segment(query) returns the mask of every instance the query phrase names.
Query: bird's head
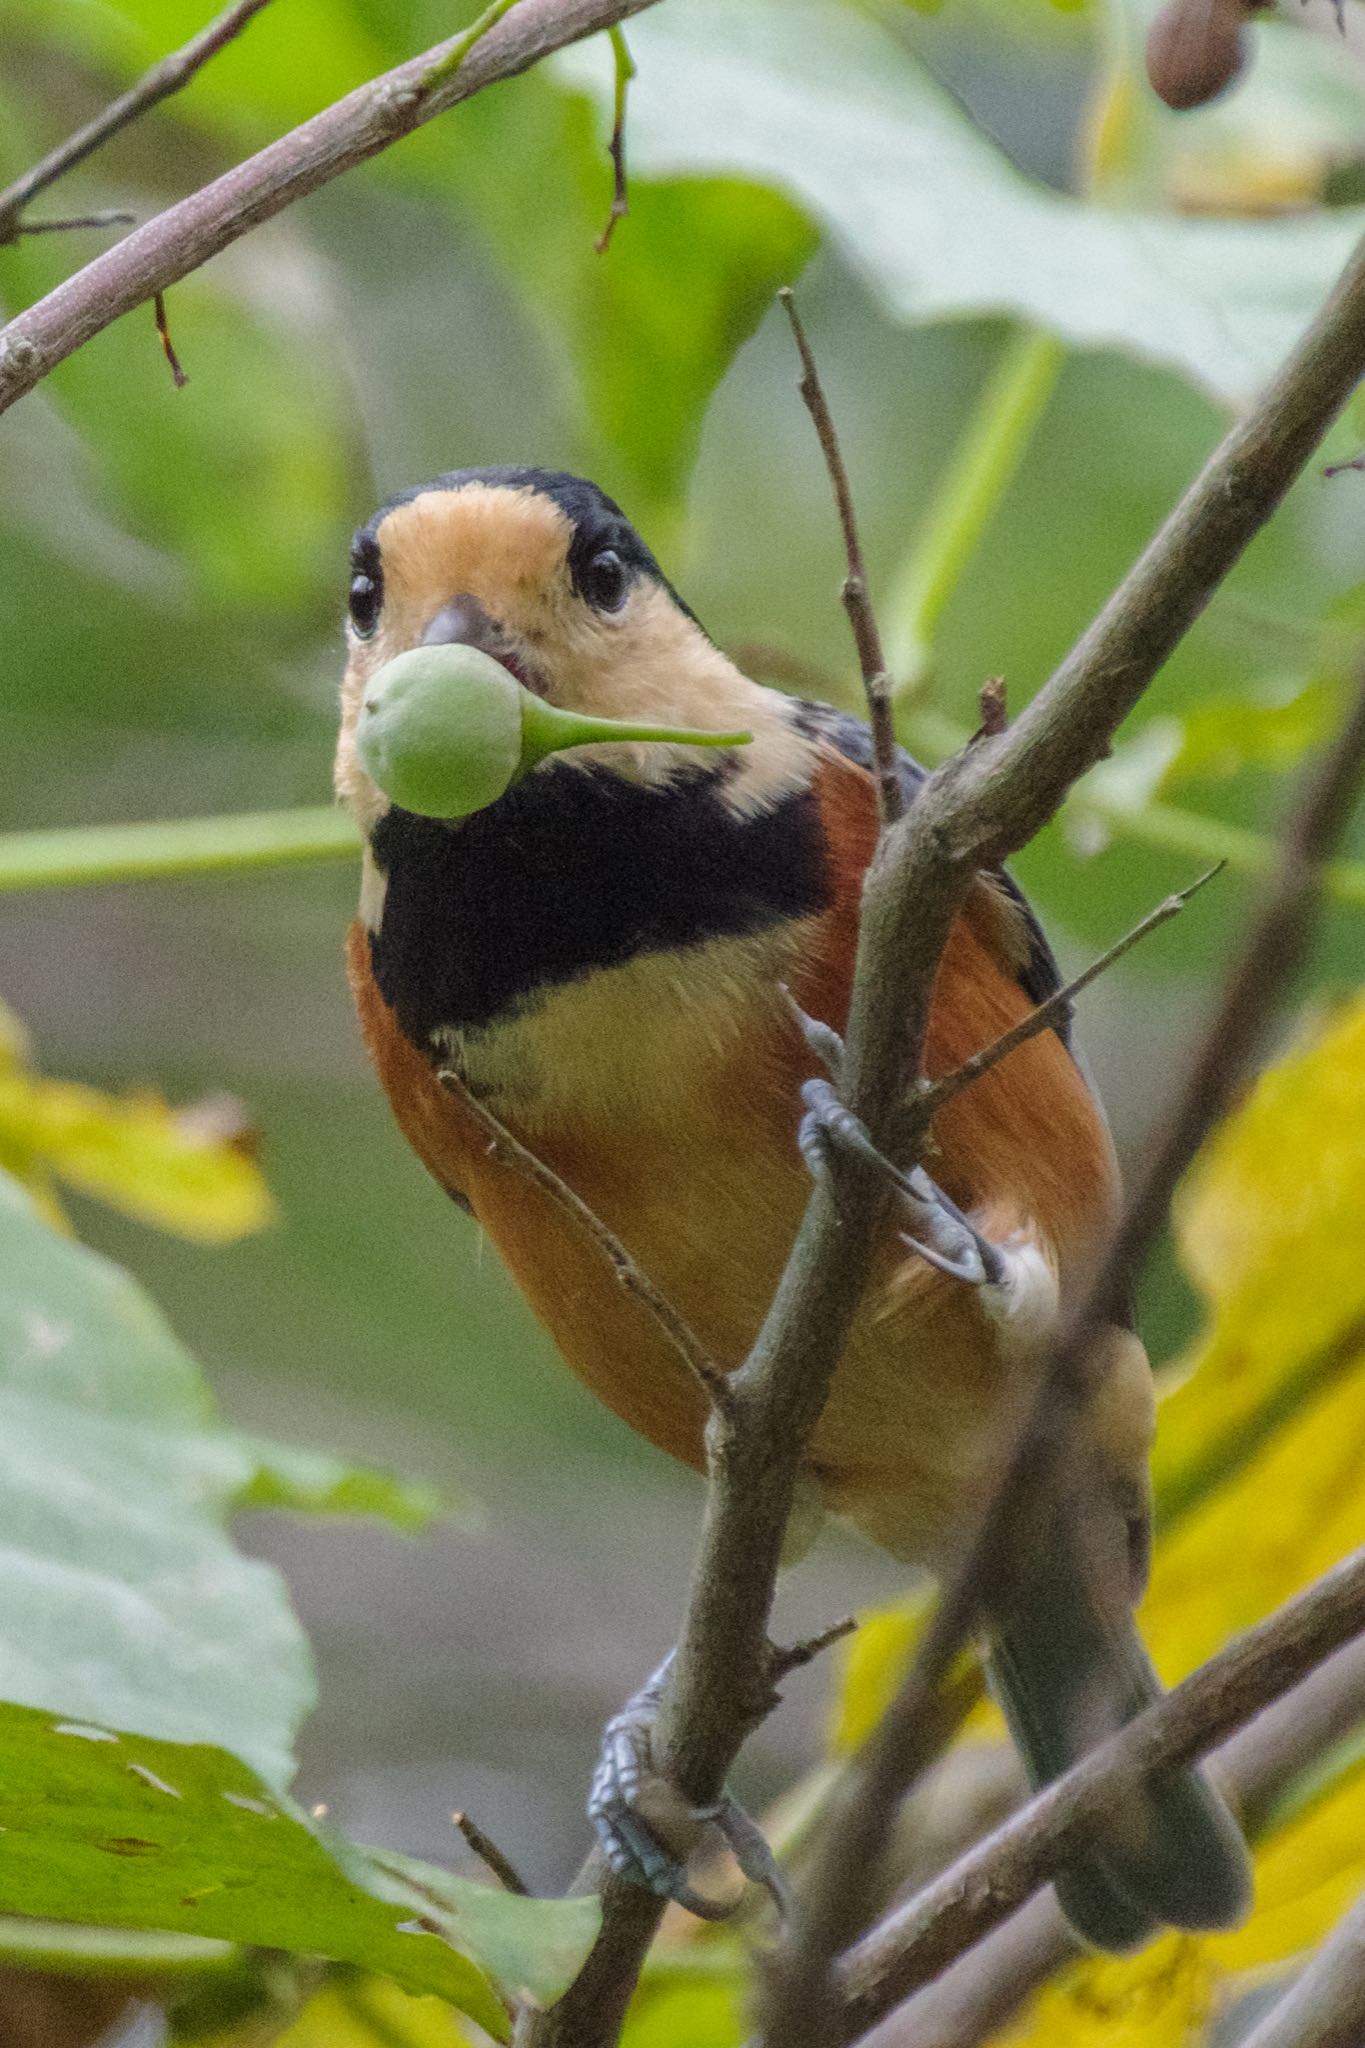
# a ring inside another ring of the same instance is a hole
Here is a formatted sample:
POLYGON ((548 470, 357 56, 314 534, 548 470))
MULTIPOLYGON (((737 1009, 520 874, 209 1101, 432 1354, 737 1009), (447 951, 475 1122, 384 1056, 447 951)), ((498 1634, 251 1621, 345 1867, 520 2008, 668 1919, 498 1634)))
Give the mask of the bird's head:
MULTIPOLYGON (((386 504, 357 534, 352 547, 346 668, 336 775, 338 792, 368 830, 386 804, 357 759, 354 738, 368 680, 386 663, 413 647, 466 644, 493 655, 530 691, 565 710, 606 718, 725 731, 743 727, 779 745, 739 779, 783 777, 783 759, 794 750, 781 698, 745 679, 708 639, 620 508, 593 484, 565 473, 513 468, 456 471, 386 504)), ((696 767, 698 748, 620 743, 587 749, 578 758, 637 780, 662 780, 696 767)))

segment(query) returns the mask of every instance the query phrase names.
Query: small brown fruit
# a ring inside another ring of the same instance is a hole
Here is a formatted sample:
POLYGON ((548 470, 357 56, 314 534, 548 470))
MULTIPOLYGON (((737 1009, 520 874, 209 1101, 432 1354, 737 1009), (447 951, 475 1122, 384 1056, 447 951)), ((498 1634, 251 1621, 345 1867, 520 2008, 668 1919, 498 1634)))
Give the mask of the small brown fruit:
POLYGON ((1246 62, 1247 44, 1244 26, 1250 7, 1247 0, 1168 0, 1149 30, 1146 45, 1147 74, 1160 99, 1175 110, 1188 110, 1209 102, 1234 82, 1246 62))

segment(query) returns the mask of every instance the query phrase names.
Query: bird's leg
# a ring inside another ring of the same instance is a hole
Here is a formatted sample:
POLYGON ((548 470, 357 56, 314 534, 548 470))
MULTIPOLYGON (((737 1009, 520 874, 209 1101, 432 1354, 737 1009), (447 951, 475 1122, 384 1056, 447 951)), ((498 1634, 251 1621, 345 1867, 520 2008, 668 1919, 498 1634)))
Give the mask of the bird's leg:
POLYGON ((852 1153, 873 1164, 892 1181, 911 1218, 913 1231, 900 1233, 907 1244, 920 1256, 943 1273, 976 1286, 1001 1286, 1007 1277, 1007 1253, 980 1234, 946 1193, 918 1166, 905 1173, 875 1147, 865 1127, 840 1101, 831 1082, 815 1078, 804 1083, 801 1092, 805 1110, 798 1129, 798 1144, 814 1178, 829 1178, 833 1159, 839 1152, 852 1153))
POLYGON ((695 1808, 684 1801, 676 1786, 655 1767, 651 1736, 673 1660, 673 1652, 607 1725, 588 1801, 588 1814, 610 1865, 617 1874, 679 1904, 700 1918, 717 1921, 728 1916, 735 1903, 710 1901, 694 1889, 687 1879, 688 1836, 694 1838, 708 1825, 714 1826, 732 1851, 745 1877, 767 1889, 784 1919, 789 1913, 789 1897, 784 1878, 760 1829, 728 1794, 711 1806, 695 1808))

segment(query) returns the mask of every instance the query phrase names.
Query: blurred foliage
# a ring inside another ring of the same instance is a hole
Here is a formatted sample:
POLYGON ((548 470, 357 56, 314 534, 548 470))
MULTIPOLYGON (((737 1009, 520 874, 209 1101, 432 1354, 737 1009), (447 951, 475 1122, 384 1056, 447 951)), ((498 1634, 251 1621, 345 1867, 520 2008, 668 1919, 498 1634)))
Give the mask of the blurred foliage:
MULTIPOLYGON (((1285 19, 1257 24, 1257 63, 1234 95, 1190 117, 1154 105, 1139 68, 1149 0, 668 0, 629 26, 631 211, 603 258, 593 250, 609 204, 610 54, 587 47, 483 95, 238 244, 168 294, 170 326, 191 382, 173 390, 148 312, 128 317, 65 363, 0 430, 7 689, 0 696, 5 828, 79 826, 325 802, 346 533, 384 494, 461 463, 521 460, 580 468, 621 498, 717 637, 854 704, 833 517, 771 292, 795 276, 855 477, 869 560, 903 664, 902 732, 929 755, 973 729, 980 679, 1001 672, 1022 702, 1066 650, 1245 399, 1301 329, 1361 227, 1363 74, 1351 47, 1285 19)), ((0 1155, 49 1194, 50 1175, 210 1241, 265 1219, 261 1181, 231 1145, 184 1151, 184 1122, 129 1081, 193 1102, 227 1084, 261 1129, 279 1221, 224 1252, 174 1246, 73 1199, 81 1229, 137 1266, 198 1351, 311 1437, 315 1401, 340 1389, 408 1416, 434 1467, 497 1472, 496 1532, 539 1517, 546 1558, 588 1535, 605 1474, 638 1473, 670 1503, 686 1489, 564 1382, 508 1286, 402 1152, 360 1067, 334 954, 354 888, 349 861, 339 868, 4 899, 5 981, 55 1069, 106 1082, 111 1094, 34 1074, 12 1032, 0 1071, 0 1155)), ((1349 1447, 1358 1441, 1361 1013, 1335 1011, 1213 1147, 1185 1197, 1181 1247, 1212 1320, 1165 1405, 1158 1473, 1164 1525, 1148 1619, 1171 1675, 1359 1539, 1349 1447)), ((1266 860, 1290 776, 1330 729, 1365 640, 1365 481, 1310 470, 1161 677, 1119 748, 1018 866, 1066 951, 1101 943, 1223 851, 1246 877, 1266 860)), ((118 1349, 69 1351, 108 1375, 110 1413, 86 1415, 53 1383, 0 1389, 34 1430, 13 1434, 17 1503, 85 1502, 22 1532, 39 1563, 100 1559, 136 1586, 133 1532, 189 1574, 209 1555, 244 1599, 239 1684, 192 1692, 203 1725, 169 1724, 154 1672, 113 1725, 238 1752, 279 1785, 309 1686, 305 1645, 272 1580, 228 1548, 221 1521, 234 1500, 377 1508, 413 1522, 427 1503, 312 1453, 266 1451, 215 1422, 188 1360, 138 1295, 41 1229, 19 1196, 6 1203, 4 1302, 49 1283, 40 1336, 106 1292, 160 1361, 143 1413, 123 1414, 118 1349)), ((145 216, 367 77, 452 31, 439 0, 295 0, 269 8, 181 94, 47 194, 34 216, 119 204, 145 216)), ((1011 2039, 1160 2044, 1199 2037, 1209 2013, 1316 1939, 1360 1880, 1358 1783, 1348 1774, 1279 1826, 1258 1853, 1259 1912, 1243 1934, 1077 1967, 1011 2039)), ((202 24, 203 0, 0 0, 0 181, 202 24)), ((1134 1143, 1247 899, 1232 879, 1088 998, 1088 1034, 1123 1143, 1134 1143)), ((262 1977, 181 2011, 176 2035, 239 2048, 419 2048, 464 2038, 448 2010, 354 1971, 275 1993, 262 1977)), ((631 2021, 630 2048, 743 2040, 743 1957, 726 1942, 651 1975, 631 2021)), ((863 1632, 851 1655, 837 1744, 854 1746, 910 1650, 915 1614, 900 1607, 863 1632)), ((1357 824, 1312 979, 1328 995, 1359 977, 1365 834, 1357 824)), ((0 299, 10 311, 55 285, 98 238, 39 236, 0 250, 0 299)), ((1149 1289, 1145 1330, 1159 1359, 1187 1345, 1193 1306, 1171 1272, 1149 1289)), ((43 1681, 0 1676, 0 1695, 93 1718, 58 1663, 43 1681)), ((498 1645, 518 1698, 558 1683, 498 1613, 498 1645)), ((497 1739, 447 1703, 419 1729, 422 1753, 497 1739)), ((187 1596, 175 1612, 190 1661, 213 1604, 187 1596)), ((652 1568, 599 1530, 617 1574, 652 1568)), ((1356 452, 1360 418, 1337 429, 1329 454, 1356 452)), ((408 1636, 414 1664, 430 1651, 429 1615, 408 1636)))
POLYGON ((52 1081, 36 1073, 29 1064, 27 1036, 16 1018, 0 1004, 0 1166, 23 1182, 53 1222, 62 1217, 51 1183, 55 1176, 131 1215, 199 1243, 230 1243, 266 1225, 274 1213, 270 1195, 253 1155, 252 1133, 239 1104, 223 1096, 174 1111, 150 1092, 115 1098, 78 1084, 52 1081))

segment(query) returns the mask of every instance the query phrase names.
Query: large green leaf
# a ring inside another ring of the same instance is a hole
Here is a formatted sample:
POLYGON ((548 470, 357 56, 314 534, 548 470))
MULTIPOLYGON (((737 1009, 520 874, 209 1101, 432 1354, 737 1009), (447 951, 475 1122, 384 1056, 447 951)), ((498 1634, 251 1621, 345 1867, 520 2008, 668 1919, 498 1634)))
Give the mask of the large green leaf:
POLYGON ((0 1699, 181 1742, 208 1742, 233 1751, 277 1787, 290 1779, 293 1736, 315 1693, 309 1650, 277 1574, 235 1550, 224 1526, 232 1508, 249 1502, 379 1510, 410 1522, 432 1504, 384 1479, 316 1454, 262 1445, 221 1426, 196 1367, 145 1294, 119 1268, 48 1229, 16 1182, 0 1173, 0 1699))
MULTIPOLYGON (((1022 175, 918 64, 903 43, 857 11, 825 0, 672 0, 632 26, 638 69, 629 120, 633 163, 648 177, 729 176, 768 185, 796 202, 821 226, 894 317, 911 323, 1003 312, 1029 319, 1081 348, 1113 348, 1176 370, 1227 404, 1241 403, 1263 382, 1298 336, 1365 225, 1360 208, 1281 220, 1200 219, 1094 205, 1051 191, 1022 175)), ((557 58, 558 74, 606 100, 610 81, 599 50, 584 45, 557 58)))
POLYGON ((465 2010, 499 2038, 507 2036, 505 2013, 488 1979, 495 1975, 508 1995, 547 2002, 563 1992, 594 1938, 600 1912, 594 1899, 560 1902, 517 1898, 411 1864, 397 1877, 346 1844, 323 1838, 237 1759, 212 1746, 162 1743, 29 1709, 0 1704, 0 1910, 55 1920, 80 1918, 113 1927, 149 1927, 348 1961, 383 1973, 414 1992, 432 1992, 465 2010))

